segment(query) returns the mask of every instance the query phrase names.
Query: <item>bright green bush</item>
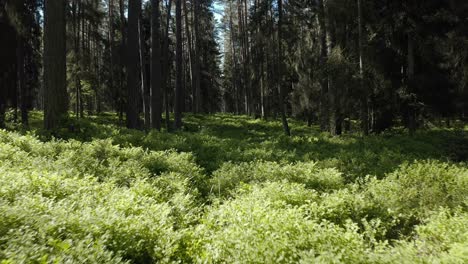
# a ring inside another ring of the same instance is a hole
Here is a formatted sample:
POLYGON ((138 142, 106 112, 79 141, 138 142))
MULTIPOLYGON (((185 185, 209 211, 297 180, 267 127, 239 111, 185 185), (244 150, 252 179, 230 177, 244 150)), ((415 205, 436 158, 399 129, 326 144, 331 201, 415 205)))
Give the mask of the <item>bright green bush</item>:
POLYGON ((324 169, 319 168, 314 162, 300 162, 292 164, 282 164, 274 162, 251 162, 238 164, 226 163, 218 170, 213 173, 213 177, 211 181, 212 191, 215 195, 225 195, 236 188, 241 183, 258 183, 266 181, 285 181, 304 184, 307 188, 322 191, 337 189, 343 186, 343 180, 340 173, 337 170, 328 168, 324 169))
POLYGON ((423 217, 432 211, 442 207, 455 208, 461 206, 465 211, 468 207, 468 169, 464 166, 435 161, 422 161, 409 164, 404 164, 394 172, 389 174, 388 177, 382 180, 374 180, 369 183, 367 194, 374 202, 400 214, 409 215, 413 215, 417 217, 423 217))
POLYGON ((296 184, 284 183, 272 183, 265 186, 253 186, 251 190, 239 193, 235 198, 222 204, 216 204, 209 208, 195 231, 191 252, 196 262, 221 263, 296 263, 302 260, 306 263, 328 263, 332 262, 349 263, 362 263, 366 261, 366 247, 365 242, 356 225, 348 222, 343 228, 326 221, 318 221, 307 217, 303 208, 292 205, 310 195, 309 199, 315 199, 317 194, 296 184))
POLYGON ((375 262, 382 263, 445 263, 449 264, 456 263, 468 263, 468 213, 443 209, 426 220, 424 224, 417 227, 414 236, 412 240, 402 241, 397 242, 395 247, 386 250, 372 255, 375 262))
POLYGON ((0 143, 0 214, 3 218, 0 222, 0 257, 12 262, 31 261, 59 262, 63 261, 82 262, 87 259, 91 262, 97 263, 118 262, 122 259, 134 262, 170 262, 177 258, 180 245, 188 226, 197 218, 197 188, 191 186, 191 178, 200 178, 201 170, 194 164, 191 155, 172 152, 148 152, 138 148, 122 148, 112 145, 110 141, 97 140, 89 143, 55 141, 43 143, 32 137, 26 137, 2 131, 0 143), (22 239, 23 232, 26 239, 22 239))

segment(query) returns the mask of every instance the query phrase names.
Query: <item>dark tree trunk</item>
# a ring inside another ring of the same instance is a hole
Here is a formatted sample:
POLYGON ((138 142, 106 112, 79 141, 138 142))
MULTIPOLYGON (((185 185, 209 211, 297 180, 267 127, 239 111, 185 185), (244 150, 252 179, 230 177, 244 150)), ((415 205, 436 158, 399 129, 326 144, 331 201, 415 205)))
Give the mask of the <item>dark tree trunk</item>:
POLYGON ((182 86, 182 51, 182 29, 181 0, 176 0, 176 77, 175 100, 174 114, 175 118, 175 129, 180 129, 182 126, 182 102, 183 104, 182 91, 183 87, 182 86))
POLYGON ((279 107, 280 107, 283 129, 286 135, 289 136, 291 135, 286 115, 287 104, 286 99, 286 93, 285 88, 283 82, 283 68, 282 33, 282 4, 283 6, 282 0, 278 0, 278 10, 279 14, 278 27, 278 51, 279 57, 278 61, 279 81, 279 100, 280 98, 279 107))
POLYGON ((416 102, 416 98, 412 95, 413 91, 414 79, 415 64, 414 53, 414 41, 411 35, 408 35, 408 42, 407 61, 408 65, 407 72, 407 80, 408 90, 410 97, 408 104, 408 127, 410 136, 415 134, 416 128, 416 108, 415 106, 416 102))
POLYGON ((201 43, 199 24, 200 8, 200 1, 196 0, 193 0, 192 3, 194 10, 194 34, 195 50, 194 54, 195 74, 194 79, 195 77, 195 112, 197 113, 201 111, 202 100, 201 91, 201 65, 200 61, 201 43))
POLYGON ((119 70, 120 84, 118 88, 118 102, 119 122, 122 126, 123 122, 123 113, 125 109, 124 94, 125 72, 125 68, 127 64, 126 47, 127 36, 125 26, 126 28, 126 21, 124 11, 124 0, 119 0, 120 25, 121 37, 121 50, 120 63, 121 69, 119 70))
POLYGON ((64 117, 67 113, 68 104, 67 100, 66 79, 66 40, 65 7, 66 1, 62 0, 45 0, 44 9, 44 125, 45 129, 54 129, 58 127, 60 123, 60 119, 64 117))
POLYGON ((149 130, 151 126, 150 103, 150 89, 148 84, 147 63, 147 59, 146 61, 147 56, 145 39, 144 32, 143 19, 144 18, 140 17, 139 22, 139 35, 140 57, 141 93, 142 97, 144 121, 145 130, 149 130))
POLYGON ((161 37, 160 22, 160 6, 159 8, 160 0, 152 0, 152 6, 151 29, 152 44, 151 63, 151 105, 152 127, 158 130, 162 129, 161 128, 162 100, 162 88, 161 63, 161 37))
MULTIPOLYGON (((320 83, 321 88, 320 92, 319 115, 320 128, 323 132, 327 130, 329 125, 328 122, 329 118, 328 107, 328 81, 326 76, 322 76, 320 83)), ((320 60, 322 65, 326 64, 328 59, 327 40, 328 30, 327 32, 326 22, 327 16, 326 18, 325 6, 323 0, 319 0, 319 5, 318 20, 320 28, 320 41, 321 51, 320 60)))
POLYGON ((169 32, 171 16, 172 0, 168 0, 167 7, 167 12, 165 28, 165 32, 163 42, 163 49, 162 56, 163 60, 162 75, 162 89, 164 94, 165 114, 165 122, 167 131, 171 131, 171 126, 169 108, 169 86, 171 71, 171 66, 169 60, 169 32))
POLYGON ((20 106, 21 116, 22 125, 26 127, 28 126, 28 109, 27 105, 28 101, 28 94, 25 75, 25 58, 24 54, 25 46, 24 39, 18 34, 17 41, 17 80, 19 95, 20 106))
MULTIPOLYGON (((190 31, 189 16, 189 12, 187 6, 186 1, 183 1, 183 5, 185 17, 185 26, 187 38, 187 46, 189 58, 190 74, 190 79, 192 94, 192 112, 196 113, 198 109, 197 108, 196 88, 195 69, 194 55, 193 46, 192 32, 190 31)), ((192 3, 192 5, 192 11, 193 11, 194 8, 192 3)), ((194 12, 192 12, 192 17, 193 17, 194 12)))
POLYGON ((139 37, 138 30, 138 22, 141 10, 141 0, 129 0, 128 21, 128 40, 126 54, 127 52, 127 111, 126 115, 127 119, 127 127, 135 129, 139 127, 138 108, 139 89, 138 88, 138 66, 139 48, 138 41, 139 37))
POLYGON ((118 101, 118 97, 119 93, 115 84, 115 76, 114 78, 115 70, 115 66, 114 41, 115 37, 114 26, 114 0, 108 0, 108 13, 109 25, 108 23, 109 31, 109 37, 108 35, 109 41, 109 60, 110 58, 109 65, 109 89, 112 93, 114 98, 115 109, 118 109, 119 105, 118 101))
POLYGON ((362 11, 361 0, 357 0, 358 12, 358 40, 359 46, 358 44, 359 54, 359 81, 361 90, 363 95, 361 101, 361 128, 364 135, 369 135, 369 126, 368 99, 368 95, 367 88, 365 88, 364 83, 363 60, 363 45, 362 40, 363 42, 362 21, 362 11))

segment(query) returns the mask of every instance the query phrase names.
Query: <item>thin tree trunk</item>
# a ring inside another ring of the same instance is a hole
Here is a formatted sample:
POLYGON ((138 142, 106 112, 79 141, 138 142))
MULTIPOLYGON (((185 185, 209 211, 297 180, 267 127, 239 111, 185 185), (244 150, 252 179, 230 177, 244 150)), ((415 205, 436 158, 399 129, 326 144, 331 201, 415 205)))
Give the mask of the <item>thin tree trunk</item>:
POLYGON ((108 36, 109 42, 109 56, 110 60, 109 67, 110 76, 109 83, 109 90, 112 91, 114 98, 115 108, 118 109, 118 91, 116 91, 114 75, 115 74, 114 49, 114 41, 115 37, 114 26, 114 0, 108 0, 108 20, 109 18, 108 24, 109 32, 108 36))
POLYGON ((151 117, 152 127, 158 130, 161 130, 162 101, 162 92, 161 59, 161 44, 160 13, 160 0, 152 0, 151 5, 152 10, 151 17, 151 44, 152 48, 151 55, 151 117))
POLYGON ((171 66, 169 63, 169 32, 171 16, 172 0, 168 0, 167 7, 166 25, 165 32, 163 42, 163 51, 162 55, 163 61, 162 75, 163 83, 162 81, 164 95, 165 113, 165 120, 167 132, 171 130, 169 102, 169 86, 168 82, 170 81, 171 70, 171 66))
POLYGON ((175 129, 180 129, 182 126, 182 88, 183 90, 182 83, 182 29, 181 0, 176 0, 176 77, 175 100, 175 107, 174 111, 175 119, 175 129))
POLYGON ((230 6, 229 11, 230 9, 229 20, 230 40, 230 44, 232 51, 232 62, 234 65, 234 72, 232 78, 232 83, 233 89, 235 93, 235 102, 236 114, 240 114, 240 93, 238 85, 237 74, 238 74, 237 65, 237 58, 235 44, 235 37, 233 23, 232 5, 230 1, 230 6))
MULTIPOLYGON (((185 16, 185 24, 187 39, 189 55, 190 77, 192 92, 192 112, 197 113, 198 109, 197 108, 197 98, 196 96, 197 92, 196 88, 195 69, 195 64, 194 57, 193 44, 192 35, 190 30, 189 19, 189 15, 188 17, 189 12, 187 6, 186 1, 184 0, 183 3, 184 12, 185 16)), ((192 16, 193 18, 194 10, 194 6, 192 3, 192 16)))
POLYGON ((148 130, 151 126, 150 103, 150 91, 148 83, 146 55, 146 45, 145 41, 143 23, 143 19, 140 15, 139 24, 139 30, 140 62, 141 84, 141 91, 143 107, 144 123, 145 129, 148 130))
POLYGON ((201 47, 201 41, 199 25, 200 9, 200 1, 197 0, 193 0, 194 12, 194 34, 195 50, 194 54, 195 60, 195 80, 196 102, 196 107, 195 112, 199 113, 202 109, 201 108, 203 101, 201 90, 201 63, 200 59, 201 47))
POLYGON ((18 34, 17 39, 17 81, 18 85, 19 97, 21 116, 22 125, 27 128, 28 124, 28 116, 27 101, 28 97, 27 94, 27 90, 25 74, 25 62, 24 51, 25 45, 23 37, 18 34))
MULTIPOLYGON (((333 77, 331 74, 327 74, 327 84, 328 88, 327 92, 328 102, 328 107, 329 131, 332 136, 337 135, 337 123, 338 119, 337 108, 337 94, 336 88, 333 82, 333 77)), ((324 29, 326 46, 326 51, 327 57, 326 55, 327 60, 331 54, 333 46, 331 16, 330 18, 328 3, 326 4, 321 0, 323 4, 322 8, 323 8, 324 29)))
POLYGON ((408 90, 410 97, 408 104, 408 125, 409 133, 411 136, 415 134, 416 128, 416 113, 415 104, 416 98, 413 98, 413 90, 412 88, 414 84, 414 73, 415 69, 414 50, 414 41, 412 36, 408 33, 408 46, 407 61, 408 65, 407 72, 407 80, 408 90))
POLYGON ((359 74, 360 72, 359 79, 360 87, 363 94, 361 101, 361 122, 362 130, 364 135, 369 135, 369 126, 368 99, 368 95, 367 90, 364 86, 364 82, 363 77, 364 79, 363 64, 363 45, 362 40, 363 42, 362 21, 362 11, 361 0, 357 0, 358 10, 358 29, 359 37, 358 35, 359 43, 359 74))
POLYGON ((282 38, 282 16, 283 18, 282 9, 283 4, 282 0, 278 0, 278 10, 279 14, 278 27, 278 50, 279 58, 278 62, 279 62, 278 66, 279 76, 279 96, 280 100, 279 105, 281 113, 281 117, 283 126, 284 133, 288 136, 291 135, 286 115, 287 104, 286 99, 286 93, 283 82, 283 61, 282 38))
POLYGON ((120 58, 121 62, 121 68, 119 72, 120 78, 120 87, 118 88, 119 94, 118 92, 119 110, 119 122, 122 126, 123 122, 123 114, 125 107, 123 95, 124 91, 125 68, 127 64, 126 47, 127 36, 125 28, 126 26, 124 0, 119 0, 119 9, 120 17, 121 45, 121 54, 120 58))
MULTIPOLYGON (((326 21, 325 6, 323 0, 319 0, 319 4, 318 21, 320 28, 320 41, 321 51, 320 62, 323 66, 326 64, 328 59, 327 40, 327 36, 328 34, 325 19, 326 21)), ((328 78, 322 75, 322 79, 320 82, 321 89, 320 92, 320 98, 319 111, 320 125, 321 131, 326 131, 329 125, 328 122, 329 118, 328 111, 328 78)))

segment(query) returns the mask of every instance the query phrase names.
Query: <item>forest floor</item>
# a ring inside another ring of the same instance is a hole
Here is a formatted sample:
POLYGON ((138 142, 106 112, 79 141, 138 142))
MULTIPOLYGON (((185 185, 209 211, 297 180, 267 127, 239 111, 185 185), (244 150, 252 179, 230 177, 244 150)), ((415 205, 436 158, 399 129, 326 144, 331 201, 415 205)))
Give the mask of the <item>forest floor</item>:
POLYGON ((283 136, 281 123, 225 114, 205 115, 187 115, 184 119, 184 130, 176 133, 135 131, 119 127, 117 117, 111 114, 70 121, 66 128, 51 134, 41 129, 41 113, 35 112, 31 114, 31 128, 26 130, 9 123, 9 129, 0 131, 0 263, 40 262, 105 263, 129 262, 134 263, 168 262, 239 263, 426 263, 431 262, 468 263, 468 127, 460 124, 452 129, 435 128, 420 131, 411 138, 401 129, 365 137, 355 133, 333 138, 302 122, 291 120, 292 137, 283 136))

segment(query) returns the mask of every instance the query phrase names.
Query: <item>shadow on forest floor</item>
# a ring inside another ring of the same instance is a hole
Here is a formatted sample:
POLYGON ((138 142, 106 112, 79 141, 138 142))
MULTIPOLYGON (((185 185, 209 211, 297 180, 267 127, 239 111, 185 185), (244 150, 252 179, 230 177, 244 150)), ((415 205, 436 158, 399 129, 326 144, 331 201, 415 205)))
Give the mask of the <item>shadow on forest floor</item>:
MULTIPOLYGON (((320 133, 317 127, 308 127, 303 122, 291 120, 292 137, 284 137, 280 122, 255 119, 248 117, 225 114, 203 115, 187 115, 184 120, 184 131, 171 133, 152 131, 148 133, 119 127, 117 115, 113 114, 102 114, 77 121, 72 119, 65 129, 55 132, 56 137, 81 141, 89 141, 95 139, 112 139, 113 143, 123 146, 139 146, 152 150, 160 150, 175 149, 179 151, 193 153, 197 162, 207 173, 211 173, 226 162, 238 163, 262 160, 286 163, 301 161, 317 161, 320 166, 338 168, 349 182, 369 174, 381 177, 403 163, 416 160, 435 159, 443 161, 463 162, 468 160, 468 138, 467 131, 462 129, 456 130, 441 129, 421 130, 414 137, 410 137, 400 130, 364 137, 357 134, 349 134, 338 137, 331 137, 326 133, 320 133)), ((41 113, 35 112, 31 114, 31 131, 44 139, 50 138, 50 134, 40 129, 42 122, 41 113)))

